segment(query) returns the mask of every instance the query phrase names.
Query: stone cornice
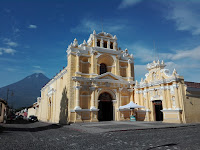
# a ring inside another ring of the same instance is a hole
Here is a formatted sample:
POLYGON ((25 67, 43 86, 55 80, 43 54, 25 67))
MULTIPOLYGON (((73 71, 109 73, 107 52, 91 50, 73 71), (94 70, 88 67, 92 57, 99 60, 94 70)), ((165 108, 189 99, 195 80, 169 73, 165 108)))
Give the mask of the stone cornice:
MULTIPOLYGON (((137 89, 140 88, 151 87, 156 85, 165 84, 173 82, 176 82, 180 80, 180 79, 176 77, 171 77, 173 78, 165 79, 158 80, 151 82, 147 83, 143 82, 142 84, 140 81, 140 85, 135 85, 136 90, 137 89)), ((173 86, 179 86, 177 84, 173 86)))
POLYGON ((171 87, 174 88, 176 87, 177 89, 179 87, 178 83, 176 86, 170 85, 172 86, 163 86, 156 88, 150 88, 143 90, 138 90, 141 88, 136 88, 134 89, 136 94, 146 93, 150 91, 159 90, 170 90, 171 87))

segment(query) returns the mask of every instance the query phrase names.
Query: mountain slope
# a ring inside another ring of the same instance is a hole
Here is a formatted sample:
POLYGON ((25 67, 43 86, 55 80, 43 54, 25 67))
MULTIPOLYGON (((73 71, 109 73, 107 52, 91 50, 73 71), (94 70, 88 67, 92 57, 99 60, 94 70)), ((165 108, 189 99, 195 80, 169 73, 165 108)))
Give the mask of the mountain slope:
POLYGON ((8 92, 8 101, 9 105, 13 106, 14 108, 25 107, 32 105, 40 95, 40 91, 43 85, 44 86, 49 80, 49 78, 48 78, 44 75, 41 73, 35 73, 17 82, 4 87, 0 88, 0 97, 1 97, 6 100, 7 98, 7 94, 8 92), (12 93, 13 91, 13 95, 12 97, 12 93), (9 88, 9 92, 6 91, 8 91, 9 88))

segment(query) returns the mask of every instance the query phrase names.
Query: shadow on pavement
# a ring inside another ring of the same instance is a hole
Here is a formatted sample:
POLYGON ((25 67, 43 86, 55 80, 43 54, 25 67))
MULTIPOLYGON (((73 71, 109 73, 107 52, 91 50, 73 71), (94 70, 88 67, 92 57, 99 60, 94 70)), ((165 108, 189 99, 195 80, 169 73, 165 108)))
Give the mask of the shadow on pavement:
POLYGON ((153 147, 146 149, 149 150, 159 148, 161 148, 167 146, 176 146, 178 144, 172 143, 169 144, 161 145, 153 147))
POLYGON ((62 127, 62 125, 55 124, 51 124, 49 125, 40 127, 28 128, 24 128, 10 127, 1 127, 0 125, 0 134, 1 132, 10 131, 15 131, 30 132, 35 132, 47 130, 53 129, 57 129, 62 127))
POLYGON ((10 120, 8 121, 7 119, 6 124, 28 124, 33 123, 28 121, 29 120, 23 120, 25 119, 21 120, 10 120))

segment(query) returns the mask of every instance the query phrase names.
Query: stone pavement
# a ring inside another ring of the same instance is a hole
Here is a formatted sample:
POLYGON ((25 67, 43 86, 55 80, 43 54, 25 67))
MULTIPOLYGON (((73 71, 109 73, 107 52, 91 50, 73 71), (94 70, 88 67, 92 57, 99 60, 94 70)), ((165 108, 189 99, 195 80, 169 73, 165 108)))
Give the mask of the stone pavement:
POLYGON ((89 133, 99 133, 110 132, 123 131, 140 130, 154 129, 167 128, 175 128, 182 127, 193 126, 196 124, 179 124, 171 123, 155 122, 136 121, 135 122, 127 121, 126 121, 105 121, 101 122, 94 122, 76 123, 69 125, 71 126, 66 126, 64 127, 70 128, 77 131, 89 133))

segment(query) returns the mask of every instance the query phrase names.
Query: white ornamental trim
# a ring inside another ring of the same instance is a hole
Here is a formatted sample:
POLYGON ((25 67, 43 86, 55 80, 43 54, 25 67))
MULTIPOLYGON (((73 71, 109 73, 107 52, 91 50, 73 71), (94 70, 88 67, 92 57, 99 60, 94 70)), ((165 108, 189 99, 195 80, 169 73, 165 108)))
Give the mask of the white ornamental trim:
POLYGON ((64 69, 52 79, 40 90, 43 91, 53 83, 57 80, 61 78, 62 76, 63 78, 63 75, 67 73, 67 69, 66 68, 64 69))
MULTIPOLYGON (((166 79, 162 80, 164 79, 158 80, 156 80, 152 82, 147 83, 141 82, 140 85, 136 85, 135 88, 142 88, 149 87, 157 85, 170 83, 176 81, 176 82, 180 80, 180 78, 172 77, 173 78, 166 79)), ((177 87, 178 87, 177 83, 176 86, 177 87)))

